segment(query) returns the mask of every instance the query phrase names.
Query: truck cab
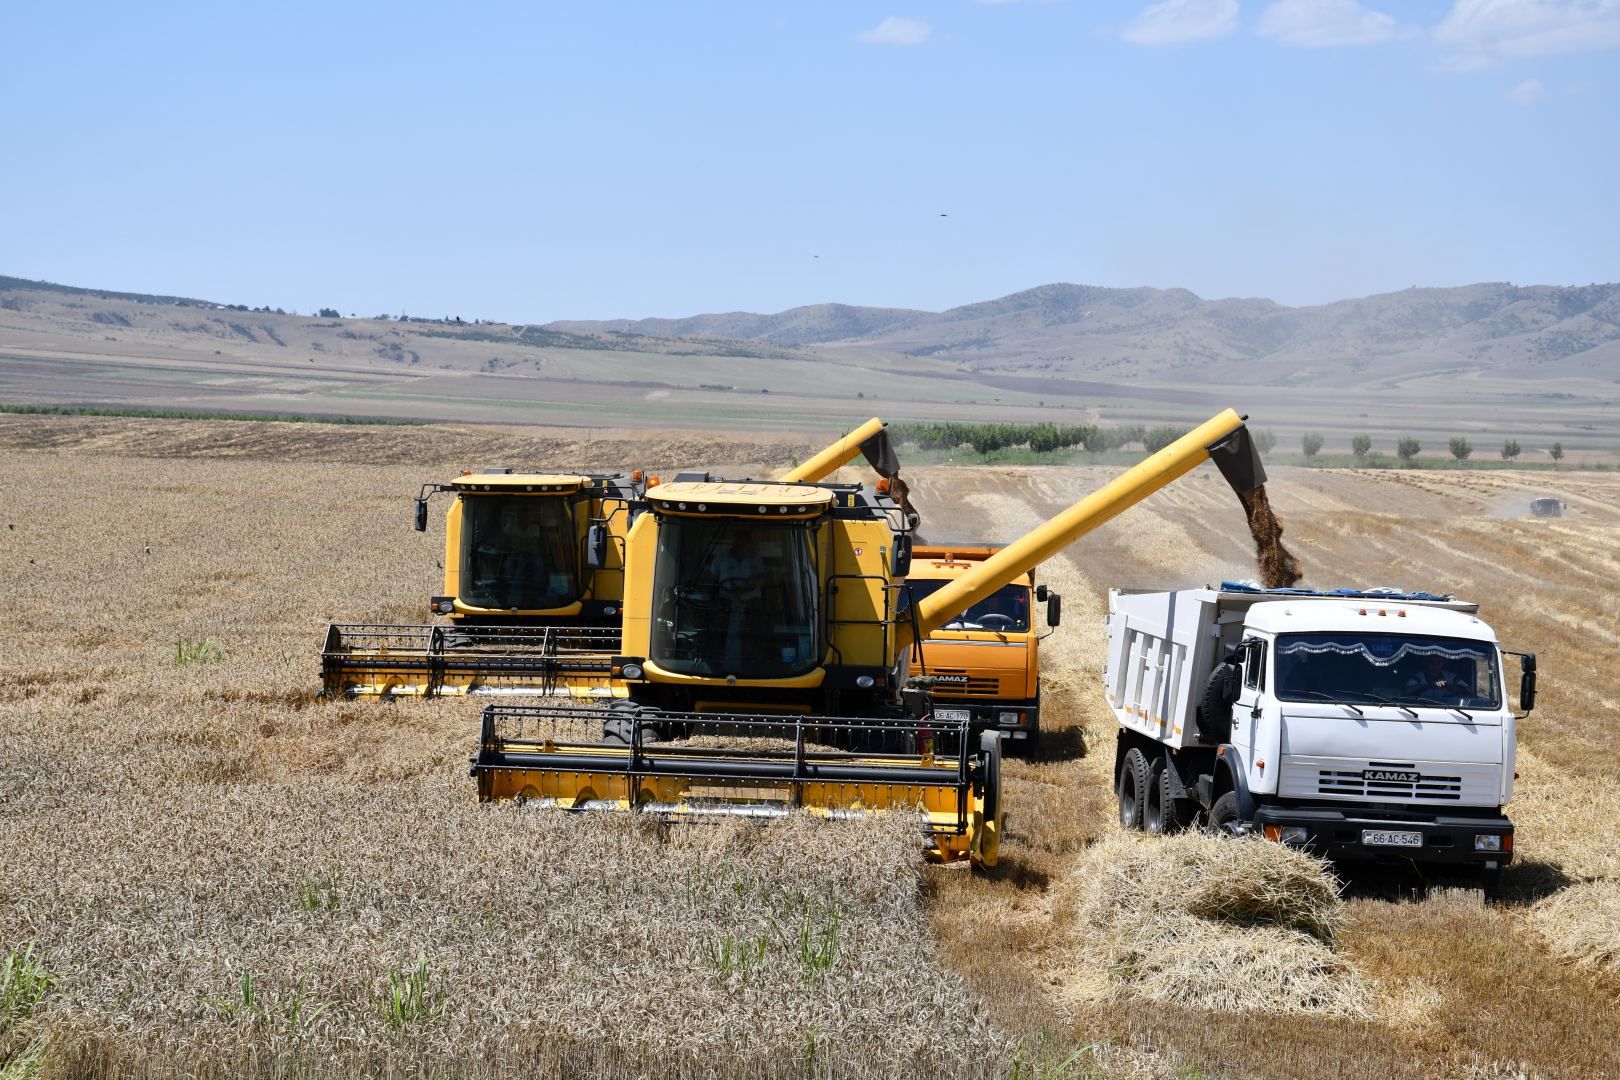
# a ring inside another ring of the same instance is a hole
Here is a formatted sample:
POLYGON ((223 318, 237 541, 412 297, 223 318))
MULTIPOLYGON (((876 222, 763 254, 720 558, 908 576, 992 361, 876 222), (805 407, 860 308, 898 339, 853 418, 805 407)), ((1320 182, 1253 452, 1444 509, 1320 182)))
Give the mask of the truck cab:
MULTIPOLYGON (((1032 569, 954 617, 923 640, 914 672, 931 680, 935 714, 947 721, 969 721, 976 730, 993 729, 1032 752, 1039 740, 1040 694, 1039 642, 1060 620, 1061 596, 1036 583, 1032 569)), ((897 603, 897 618, 904 620, 912 606, 968 572, 1001 549, 996 545, 978 543, 914 544, 910 571, 897 603)))
MULTIPOLYGON (((1265 591, 1227 583, 1220 588, 1164 593, 1111 592, 1105 692, 1121 724, 1116 774, 1123 823, 1161 830, 1181 823, 1195 806, 1217 830, 1252 832, 1341 860, 1462 864, 1493 875, 1512 859, 1513 826, 1503 812, 1513 793, 1516 724, 1504 651, 1475 604, 1429 593, 1265 591)), ((1534 656, 1524 654, 1520 707, 1532 707, 1535 687, 1534 656)))

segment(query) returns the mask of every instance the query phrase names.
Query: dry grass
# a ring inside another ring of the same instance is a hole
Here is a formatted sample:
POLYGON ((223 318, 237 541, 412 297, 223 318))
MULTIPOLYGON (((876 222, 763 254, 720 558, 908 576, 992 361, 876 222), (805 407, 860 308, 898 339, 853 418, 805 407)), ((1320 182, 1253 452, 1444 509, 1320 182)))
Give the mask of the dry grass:
POLYGON ((1335 879, 1321 861, 1277 845, 1192 834, 1151 839, 1115 833, 1082 855, 1057 897, 1058 915, 1068 926, 1071 948, 1058 965, 1062 996, 1072 1001, 1137 999, 1225 1012, 1306 1013, 1353 1017, 1367 1015, 1372 991, 1332 947, 1343 920, 1335 879))
MULTIPOLYGON (((466 465, 718 460, 717 439, 642 443, 620 432, 591 443, 477 432, 122 421, 0 419, 0 446, 58 442, 56 451, 12 453, 0 537, 0 591, 21 614, 0 675, 0 957, 32 940, 56 982, 0 1045, 0 1059, 55 1075, 526 1071, 552 1075, 1014 1073, 1024 1076, 1617 1076, 1613 906, 1620 800, 1609 777, 1620 712, 1619 638, 1620 480, 1610 477, 1400 477, 1280 470, 1268 487, 1314 585, 1404 583, 1480 597, 1505 642, 1541 651, 1544 698, 1522 730, 1519 860, 1507 883, 1513 907, 1481 908, 1476 894, 1394 902, 1363 897, 1344 904, 1323 985, 1364 987, 1366 1013, 1273 1019, 1123 994, 1078 1003, 1063 991, 1080 962, 1066 884, 1120 840, 1111 819, 1112 724, 1095 691, 1106 585, 1178 585, 1253 572, 1242 512, 1219 479, 1174 484, 1042 569, 1065 598, 1065 624, 1046 644, 1045 749, 1036 761, 1007 760, 1008 831, 996 873, 918 867, 901 825, 659 831, 474 804, 464 769, 478 723, 476 702, 316 703, 318 641, 328 619, 417 621, 438 579, 442 536, 409 532, 405 503, 420 482, 466 465), (1580 511, 1554 525, 1505 519, 1495 509, 1546 486, 1580 511), (414 1018, 395 1027, 377 1001, 397 975, 414 1018), (815 971, 836 910, 836 944, 824 972, 815 971), (180 664, 176 641, 213 644, 180 664)), ((960 507, 1007 540, 1105 480, 1105 470, 934 469, 913 476, 918 507, 943 523, 960 507)), ((1194 945, 1204 971, 1242 964, 1242 935, 1282 933, 1326 951, 1314 933, 1267 924, 1239 929, 1182 911, 1175 924, 1221 927, 1194 945)), ((762 445, 737 451, 768 462, 781 452, 762 445)))

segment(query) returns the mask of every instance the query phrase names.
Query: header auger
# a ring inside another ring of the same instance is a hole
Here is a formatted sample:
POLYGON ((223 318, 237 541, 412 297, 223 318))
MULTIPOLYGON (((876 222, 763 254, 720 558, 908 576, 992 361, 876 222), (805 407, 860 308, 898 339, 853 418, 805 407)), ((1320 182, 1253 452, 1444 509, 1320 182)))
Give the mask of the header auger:
POLYGON ((625 539, 622 651, 610 661, 626 692, 611 708, 489 706, 473 767, 481 798, 537 798, 576 809, 646 809, 676 818, 711 813, 771 814, 794 804, 835 814, 916 807, 926 811, 937 857, 995 863, 1001 814, 999 734, 936 720, 928 693, 911 685, 909 665, 915 643, 1108 519, 1212 457, 1240 496, 1260 488, 1265 476, 1241 417, 1227 410, 899 615, 895 599, 910 567, 913 518, 888 492, 852 485, 722 481, 699 476, 648 489, 625 539), (541 721, 574 732, 600 725, 600 742, 579 742, 519 729, 541 721))

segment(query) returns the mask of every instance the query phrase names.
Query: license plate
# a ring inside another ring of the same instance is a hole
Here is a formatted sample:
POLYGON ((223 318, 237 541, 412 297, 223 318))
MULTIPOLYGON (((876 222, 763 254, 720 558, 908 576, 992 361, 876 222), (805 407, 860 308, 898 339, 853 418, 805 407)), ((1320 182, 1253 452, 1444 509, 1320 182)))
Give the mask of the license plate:
POLYGON ((1412 831, 1362 830, 1362 843, 1365 846, 1423 847, 1422 832, 1412 831))
POLYGON ((970 711, 965 709, 934 709, 934 716, 940 723, 967 723, 970 719, 970 711))

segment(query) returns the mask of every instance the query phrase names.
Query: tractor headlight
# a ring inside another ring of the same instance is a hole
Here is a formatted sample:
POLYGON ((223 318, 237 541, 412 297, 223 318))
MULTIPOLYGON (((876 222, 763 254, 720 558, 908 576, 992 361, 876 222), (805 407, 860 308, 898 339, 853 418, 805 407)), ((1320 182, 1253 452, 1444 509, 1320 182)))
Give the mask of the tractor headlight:
POLYGON ((636 663, 627 663, 622 665, 621 672, 624 678, 632 680, 640 679, 643 675, 643 669, 641 665, 636 663))
POLYGON ((1494 852, 1502 851, 1502 837, 1498 834, 1476 834, 1474 838, 1474 847, 1475 851, 1494 852))

